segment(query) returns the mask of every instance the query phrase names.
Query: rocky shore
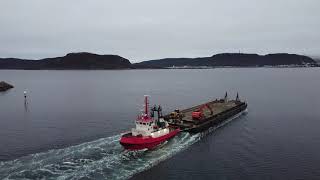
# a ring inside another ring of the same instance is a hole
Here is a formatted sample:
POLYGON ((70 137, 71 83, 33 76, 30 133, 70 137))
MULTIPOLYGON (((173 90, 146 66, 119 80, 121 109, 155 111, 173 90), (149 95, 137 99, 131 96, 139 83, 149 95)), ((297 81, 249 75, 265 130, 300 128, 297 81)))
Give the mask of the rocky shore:
POLYGON ((13 86, 12 85, 7 83, 3 81, 1 81, 0 84, 0 92, 9 90, 10 89, 15 87, 13 86))

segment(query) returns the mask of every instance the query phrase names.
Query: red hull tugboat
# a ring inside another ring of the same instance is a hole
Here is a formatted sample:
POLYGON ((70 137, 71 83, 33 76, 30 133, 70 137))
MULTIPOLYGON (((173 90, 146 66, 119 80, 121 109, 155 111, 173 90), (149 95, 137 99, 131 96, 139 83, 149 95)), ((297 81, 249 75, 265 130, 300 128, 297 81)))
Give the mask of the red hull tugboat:
POLYGON ((144 111, 141 116, 139 115, 135 123, 136 127, 132 128, 131 132, 126 133, 121 137, 120 144, 126 149, 131 150, 152 149, 172 138, 180 132, 180 130, 169 126, 169 124, 163 119, 162 114, 162 110, 161 106, 154 106, 151 111, 149 115, 149 107, 148 96, 145 96, 145 100, 144 111), (157 112, 157 118, 155 118, 155 112, 157 112))

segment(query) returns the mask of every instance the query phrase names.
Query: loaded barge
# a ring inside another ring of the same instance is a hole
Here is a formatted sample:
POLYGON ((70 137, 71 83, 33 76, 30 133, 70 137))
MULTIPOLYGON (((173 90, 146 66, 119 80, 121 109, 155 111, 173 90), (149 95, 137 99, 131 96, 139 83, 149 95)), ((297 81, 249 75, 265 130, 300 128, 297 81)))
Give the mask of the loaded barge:
POLYGON ((213 101, 209 102, 186 109, 182 110, 177 109, 169 114, 164 116, 164 120, 168 122, 171 126, 179 128, 180 130, 192 133, 196 133, 201 132, 208 129, 213 126, 217 125, 222 122, 246 110, 247 108, 247 103, 244 101, 240 101, 238 93, 235 100, 228 100, 228 96, 226 92, 224 99, 217 99, 213 101))

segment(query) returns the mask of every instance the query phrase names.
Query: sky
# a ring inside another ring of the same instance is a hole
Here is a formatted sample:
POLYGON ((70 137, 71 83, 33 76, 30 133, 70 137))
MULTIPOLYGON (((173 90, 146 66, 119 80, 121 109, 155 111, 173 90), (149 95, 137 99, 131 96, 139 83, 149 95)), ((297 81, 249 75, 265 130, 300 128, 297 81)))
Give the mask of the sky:
POLYGON ((0 0, 0 57, 13 57, 29 59, 38 59, 48 57, 62 56, 71 52, 90 52, 100 54, 116 54, 126 58, 133 62, 170 57, 192 57, 211 56, 218 53, 231 52, 255 53, 262 54, 285 52, 316 56, 320 54, 320 0, 173 0, 43 0, 0 0))

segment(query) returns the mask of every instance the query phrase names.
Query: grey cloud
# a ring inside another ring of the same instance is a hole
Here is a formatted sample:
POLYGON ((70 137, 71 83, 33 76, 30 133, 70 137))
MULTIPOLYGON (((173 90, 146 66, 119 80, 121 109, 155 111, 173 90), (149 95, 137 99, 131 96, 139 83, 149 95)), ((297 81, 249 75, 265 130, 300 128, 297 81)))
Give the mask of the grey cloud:
POLYGON ((269 53, 284 52, 316 55, 320 54, 320 23, 318 19, 320 15, 320 1, 316 0, 223 0, 163 0, 159 1, 147 0, 74 0, 61 1, 53 0, 1 0, 0 5, 0 57, 37 58, 60 56, 68 52, 85 51, 103 54, 118 54, 129 59, 134 62, 143 60, 170 57, 184 57, 209 56, 215 53, 226 52, 235 52, 239 51, 251 53, 269 53))

